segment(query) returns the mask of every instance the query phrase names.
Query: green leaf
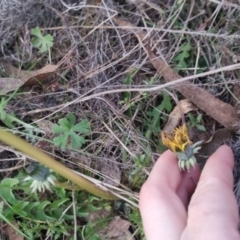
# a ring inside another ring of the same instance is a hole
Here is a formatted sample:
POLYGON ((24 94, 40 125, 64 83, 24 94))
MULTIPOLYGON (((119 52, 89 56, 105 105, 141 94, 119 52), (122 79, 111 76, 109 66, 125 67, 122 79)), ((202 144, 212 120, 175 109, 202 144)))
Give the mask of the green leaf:
POLYGON ((23 217, 25 216, 26 217, 28 215, 27 212, 26 213, 23 209, 28 205, 29 205, 29 202, 23 201, 24 202, 19 202, 19 203, 12 207, 12 210, 19 215, 23 217))
POLYGON ((88 209, 90 212, 94 211, 98 211, 102 210, 103 207, 101 206, 95 206, 92 204, 88 204, 88 209))
POLYGON ((68 201, 69 201, 69 198, 63 198, 65 199, 60 199, 53 202, 50 207, 51 210, 54 209, 58 208, 63 204, 68 201))
POLYGON ((193 114, 189 113, 188 116, 192 124, 195 124, 196 121, 195 120, 193 114))
POLYGON ((54 189, 54 191, 58 197, 63 199, 66 198, 66 190, 64 188, 60 187, 57 187, 57 185, 54 189))
POLYGON ((2 180, 0 186, 0 194, 1 198, 5 200, 7 202, 14 205, 17 204, 17 201, 12 191, 13 186, 17 185, 19 182, 19 180, 18 179, 6 178, 2 180))
POLYGON ((85 217, 89 216, 89 212, 87 211, 80 210, 78 211, 77 211, 76 215, 81 218, 81 217, 85 217))
POLYGON ((31 202, 33 203, 29 202, 29 203, 26 207, 25 205, 24 211, 27 212, 28 216, 28 218, 36 219, 35 218, 35 214, 33 209, 36 208, 40 203, 41 202, 31 202), (33 210, 33 214, 32 211, 32 209, 33 210))
POLYGON ((163 92, 163 100, 161 106, 162 104, 163 109, 167 110, 169 113, 172 109, 172 106, 171 99, 169 95, 167 93, 163 92))
POLYGON ((64 133, 62 136, 62 140, 60 141, 62 141, 61 148, 64 149, 66 148, 68 140, 69 134, 68 133, 64 133))
POLYGON ((167 112, 171 111, 172 107, 171 99, 169 95, 165 92, 160 95, 163 97, 162 102, 151 111, 147 111, 146 113, 150 118, 148 123, 146 123, 147 127, 149 128, 146 132, 146 137, 149 138, 150 138, 152 133, 157 136, 159 134, 160 130, 160 120, 162 117, 163 116, 162 113, 164 110, 169 111, 167 112))
POLYGON ((189 52, 191 50, 191 46, 190 42, 188 42, 182 46, 181 47, 179 50, 180 53, 175 56, 172 61, 177 63, 178 67, 177 65, 178 70, 180 68, 187 68, 187 65, 185 61, 190 55, 189 52))
POLYGON ((202 125, 196 125, 197 128, 202 131, 206 131, 205 127, 202 125))
POLYGON ((199 123, 202 121, 202 114, 199 114, 197 117, 196 122, 199 123))
POLYGON ((75 125, 74 125, 76 121, 76 117, 71 113, 70 113, 65 117, 67 118, 63 118, 58 121, 59 125, 54 124, 52 129, 54 133, 59 134, 59 136, 55 137, 53 141, 55 145, 62 148, 62 149, 66 149, 67 143, 69 140, 73 149, 76 149, 82 146, 86 141, 83 136, 80 136, 76 133, 79 133, 86 134, 90 132, 90 125, 88 120, 84 119, 79 123, 75 125))
POLYGON ((68 136, 68 133, 65 133, 59 136, 54 138, 53 141, 55 145, 62 148, 63 149, 65 149, 67 144, 69 134, 68 136))
POLYGON ((70 125, 71 127, 74 126, 75 122, 76 122, 76 118, 75 115, 71 114, 73 113, 68 113, 67 117, 69 120, 70 125))
POLYGON ((42 43, 41 39, 37 37, 36 37, 31 40, 33 41, 31 41, 34 47, 39 48, 41 47, 41 43, 42 43))
POLYGON ((86 142, 84 138, 83 137, 76 134, 77 133, 72 132, 71 135, 72 148, 75 149, 76 149, 80 147, 86 142))
POLYGON ((55 218, 53 218, 45 214, 46 213, 45 208, 52 203, 49 201, 44 201, 40 203, 39 204, 36 208, 32 209, 32 211, 35 215, 37 219, 44 221, 49 220, 53 220, 54 222, 55 218))
POLYGON ((0 113, 0 117, 2 121, 4 121, 6 117, 6 113, 5 110, 1 109, 0 113))
POLYGON ((88 133, 90 132, 90 125, 87 119, 83 119, 80 123, 76 124, 72 129, 73 131, 87 134, 88 133))
POLYGON ((43 53, 50 49, 53 45, 53 37, 49 34, 43 36, 39 27, 37 27, 31 30, 31 34, 35 36, 31 41, 33 46, 37 48, 39 48, 40 52, 43 53))
POLYGON ((53 134, 54 133, 64 133, 65 131, 65 129, 63 128, 61 128, 63 127, 56 124, 55 123, 52 127, 53 134))
POLYGON ((4 202, 2 200, 0 203, 0 214, 4 213, 3 212, 4 202))
POLYGON ((6 125, 7 126, 10 128, 13 128, 14 126, 12 123, 14 122, 12 116, 14 116, 14 114, 7 114, 4 119, 3 121, 6 125))
POLYGON ((67 118, 63 118, 58 121, 59 125, 67 129, 70 129, 71 127, 71 126, 67 118))
POLYGON ((37 36, 39 38, 43 37, 42 36, 42 35, 41 31, 39 27, 37 27, 31 30, 31 34, 37 36))

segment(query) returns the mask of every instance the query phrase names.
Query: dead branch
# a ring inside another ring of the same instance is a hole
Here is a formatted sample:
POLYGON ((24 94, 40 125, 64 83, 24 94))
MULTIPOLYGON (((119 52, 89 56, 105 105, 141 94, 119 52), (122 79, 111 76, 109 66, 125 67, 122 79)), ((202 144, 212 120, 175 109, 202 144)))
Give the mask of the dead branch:
MULTIPOLYGON (((227 128, 231 130, 234 130, 238 124, 238 117, 236 109, 232 106, 222 101, 215 97, 205 90, 189 82, 185 82, 180 84, 176 84, 175 88, 184 96, 194 103, 197 106, 207 114, 227 128)), ((159 73, 161 73, 163 77, 166 82, 170 82, 178 80, 182 78, 179 74, 175 72, 172 68, 161 59, 154 54, 148 45, 148 49, 145 49, 153 65, 159 73)), ((131 28, 136 29, 132 24, 117 17, 113 18, 114 22, 120 26, 128 26, 130 30, 131 28)), ((131 30, 141 42, 147 37, 147 33, 140 30, 131 30)))

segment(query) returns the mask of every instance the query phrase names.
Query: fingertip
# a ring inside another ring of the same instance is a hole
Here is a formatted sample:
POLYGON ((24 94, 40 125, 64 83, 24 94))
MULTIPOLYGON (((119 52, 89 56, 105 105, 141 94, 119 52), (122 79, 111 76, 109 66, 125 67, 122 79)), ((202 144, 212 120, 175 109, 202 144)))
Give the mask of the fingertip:
MULTIPOLYGON (((166 152, 163 152, 159 158, 159 160, 162 159, 162 160, 167 158, 168 160, 169 158, 169 162, 177 161, 176 160, 176 156, 172 151, 168 150, 164 151, 166 152)), ((170 164, 172 164, 171 162, 170 164)))
POLYGON ((149 177, 147 181, 159 186, 163 184, 166 186, 170 187, 172 190, 176 190, 181 180, 182 175, 177 163, 178 159, 177 161, 176 155, 169 150, 167 150, 161 155, 155 164, 149 177))
POLYGON ((219 147, 212 156, 212 161, 217 161, 217 159, 220 159, 228 164, 229 164, 229 165, 232 169, 234 165, 234 157, 232 149, 228 146, 227 145, 223 145, 219 147))
POLYGON ((233 175, 232 177, 232 172, 234 165, 234 157, 231 148, 226 145, 223 145, 217 149, 210 157, 207 161, 205 165, 202 174, 202 178, 206 175, 219 178, 227 178, 229 182, 230 180, 232 183, 233 175))

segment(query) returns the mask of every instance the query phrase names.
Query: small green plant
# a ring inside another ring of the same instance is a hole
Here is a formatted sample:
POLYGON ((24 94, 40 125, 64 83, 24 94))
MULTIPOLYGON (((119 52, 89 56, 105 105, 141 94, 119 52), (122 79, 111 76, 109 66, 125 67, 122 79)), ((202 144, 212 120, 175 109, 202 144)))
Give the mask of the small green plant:
POLYGON ((149 167, 151 160, 152 153, 150 148, 151 147, 147 146, 144 154, 142 154, 139 156, 133 156, 134 166, 134 170, 131 171, 128 175, 128 180, 131 186, 131 187, 135 188, 140 189, 146 178, 145 173, 144 175, 143 170, 145 167, 149 167))
POLYGON ((79 123, 75 125, 76 121, 76 117, 72 113, 68 113, 66 117, 67 118, 63 118, 58 121, 58 124, 54 124, 52 128, 54 134, 55 133, 60 135, 53 139, 54 144, 57 146, 61 147, 62 149, 66 149, 68 141, 71 141, 71 145, 72 149, 77 149, 81 147, 86 141, 84 137, 77 134, 78 133, 85 134, 89 134, 91 129, 90 128, 90 124, 88 120, 84 119, 79 123))
POLYGON ((188 65, 186 61, 190 56, 191 45, 190 42, 188 42, 186 43, 180 47, 179 52, 180 53, 176 55, 172 60, 172 61, 177 63, 177 66, 174 67, 175 70, 178 70, 183 69, 188 67, 188 65))
MULTIPOLYGON (((89 221, 83 228, 81 234, 83 240, 102 240, 100 236, 96 231, 96 227, 93 223, 89 221)), ((102 225, 101 228, 103 227, 102 225)))
POLYGON ((195 127, 201 131, 206 131, 206 130, 202 123, 202 119, 203 115, 201 114, 200 114, 195 118, 193 114, 189 113, 188 116, 190 121, 189 126, 190 127, 195 127))
POLYGON ((160 104, 151 110, 147 111, 146 114, 148 116, 148 120, 145 122, 146 128, 147 126, 146 136, 149 140, 152 136, 152 134, 156 136, 158 136, 160 132, 160 120, 166 118, 166 115, 163 114, 164 111, 169 112, 171 111, 172 107, 171 99, 169 95, 166 93, 164 92, 161 94, 163 98, 160 104))
POLYGON ((53 45, 53 36, 49 34, 43 36, 40 28, 38 27, 35 28, 31 30, 31 34, 34 36, 31 42, 33 46, 39 49, 41 53, 47 52, 53 45))
POLYGON ((28 140, 32 139, 31 140, 33 143, 35 141, 37 137, 36 135, 39 133, 44 133, 44 131, 40 129, 35 126, 24 122, 17 118, 14 114, 15 113, 8 112, 5 110, 9 101, 14 97, 17 90, 15 90, 8 98, 4 98, 4 97, 0 99, 0 119, 8 128, 13 129, 16 127, 21 127, 25 128, 21 130, 21 134, 24 133, 25 133, 27 141, 28 140))
POLYGON ((133 207, 133 208, 130 214, 128 214, 128 218, 131 222, 135 230, 135 233, 138 237, 138 239, 145 240, 146 240, 146 238, 144 232, 142 223, 142 219, 138 208, 133 207))
MULTIPOLYGON (((74 226, 74 217, 76 217, 84 222, 86 217, 91 213, 100 211, 104 209, 111 211, 111 207, 110 202, 102 202, 102 199, 94 196, 83 191, 75 191, 75 212, 72 207, 72 191, 66 190, 62 188, 55 186, 52 187, 52 193, 45 192, 44 194, 31 193, 31 189, 29 187, 29 183, 22 181, 24 175, 23 171, 20 171, 16 178, 5 178, 0 183, 0 221, 4 221, 11 225, 13 223, 18 220, 19 229, 15 229, 26 238, 24 239, 36 239, 41 235, 43 230, 52 239, 63 239, 63 236, 70 240, 74 226)), ((78 228, 78 233, 85 230, 85 234, 90 235, 90 226, 86 227, 79 225, 78 228)), ((87 239, 95 239, 93 238, 84 238, 87 239)))
MULTIPOLYGON (((135 102, 132 100, 132 96, 131 92, 124 92, 123 95, 123 99, 119 102, 122 104, 126 106, 128 106, 126 111, 125 112, 126 115, 130 117, 131 117, 133 113, 136 106, 135 102)), ((123 80, 123 84, 127 85, 128 86, 132 84, 133 78, 138 70, 134 68, 123 80)))
POLYGON ((6 125, 7 126, 10 128, 13 128, 13 117, 15 116, 12 116, 5 111, 5 109, 7 105, 7 104, 10 99, 8 99, 2 98, 0 101, 0 118, 6 125))

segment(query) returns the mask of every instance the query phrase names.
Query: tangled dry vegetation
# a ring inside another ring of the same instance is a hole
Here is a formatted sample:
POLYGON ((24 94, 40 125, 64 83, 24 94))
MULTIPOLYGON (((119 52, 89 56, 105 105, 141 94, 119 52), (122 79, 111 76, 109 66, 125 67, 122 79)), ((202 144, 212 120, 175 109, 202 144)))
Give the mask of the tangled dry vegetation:
MULTIPOLYGON (((186 112, 185 119, 191 126, 190 134, 193 141, 205 140, 199 159, 203 162, 221 143, 229 143, 234 147, 236 158, 236 183, 240 177, 239 148, 235 136, 239 131, 239 121, 237 113, 240 95, 239 81, 240 55, 239 45, 240 8, 237 0, 226 1, 208 0, 185 1, 105 0, 88 0, 84 1, 66 0, 15 1, 1 0, 0 7, 1 78, 5 78, 0 84, 2 91, 6 86, 6 77, 20 80, 20 84, 14 84, 6 94, 10 94, 18 87, 22 87, 6 105, 7 112, 15 114, 22 121, 33 125, 43 131, 37 141, 26 139, 33 144, 73 169, 99 179, 104 182, 126 190, 130 196, 137 199, 137 195, 132 192, 138 191, 155 161, 164 149, 158 134, 167 123, 169 116, 177 102, 186 98, 196 105, 186 112), (70 112, 74 113, 78 122, 87 118, 91 126, 91 133, 87 137, 86 142, 81 149, 71 149, 63 150, 50 143, 54 137, 51 130, 51 126, 70 112), (49 52, 43 54, 31 44, 31 29, 40 27, 42 34, 50 34, 53 38, 53 45, 49 52), (190 110, 194 119, 202 113, 202 120, 195 124, 187 115, 190 110), (58 67, 46 71, 44 67, 51 64, 58 67), (202 131, 199 126, 203 126, 207 131, 202 131)), ((0 168, 8 168, 7 172, 1 172, 2 177, 14 175, 15 166, 22 165, 21 158, 10 162, 6 159, 16 157, 15 151, 2 151, 0 156, 3 160, 0 168)))

